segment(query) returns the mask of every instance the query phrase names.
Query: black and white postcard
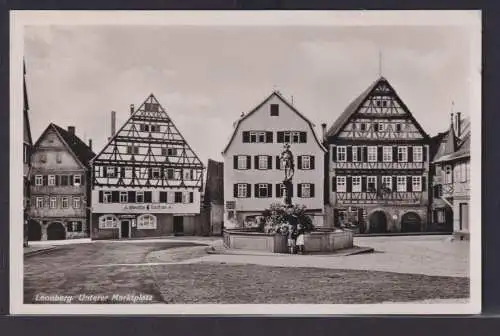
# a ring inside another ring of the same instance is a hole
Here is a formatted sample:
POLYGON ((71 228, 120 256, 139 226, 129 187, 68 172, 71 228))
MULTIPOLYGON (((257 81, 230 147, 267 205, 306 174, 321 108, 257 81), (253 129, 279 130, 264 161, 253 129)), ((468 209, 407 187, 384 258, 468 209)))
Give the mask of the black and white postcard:
POLYGON ((11 15, 10 276, 11 314, 474 314, 481 310, 481 13, 477 11, 226 11, 12 11, 11 15))

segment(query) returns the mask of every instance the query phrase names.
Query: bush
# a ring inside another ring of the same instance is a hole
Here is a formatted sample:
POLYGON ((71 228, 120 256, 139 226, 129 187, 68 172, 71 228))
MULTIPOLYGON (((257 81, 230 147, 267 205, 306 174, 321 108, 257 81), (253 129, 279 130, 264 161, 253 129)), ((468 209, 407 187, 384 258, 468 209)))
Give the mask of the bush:
POLYGON ((289 223, 295 226, 300 224, 304 227, 306 232, 314 231, 314 227, 312 223, 312 219, 305 213, 306 207, 302 205, 294 205, 290 207, 280 203, 272 203, 270 208, 263 211, 262 215, 264 218, 262 232, 275 233, 280 233, 285 231, 283 227, 289 223))

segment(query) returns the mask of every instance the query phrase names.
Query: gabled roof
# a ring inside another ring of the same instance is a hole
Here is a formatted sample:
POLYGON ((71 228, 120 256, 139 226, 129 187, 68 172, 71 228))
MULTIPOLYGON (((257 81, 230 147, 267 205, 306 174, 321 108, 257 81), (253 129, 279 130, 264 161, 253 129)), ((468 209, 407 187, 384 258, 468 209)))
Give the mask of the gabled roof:
POLYGON ((319 140, 314 130, 314 124, 300 112, 282 96, 279 92, 275 90, 265 99, 253 109, 249 112, 241 116, 234 124, 234 130, 227 145, 225 147, 222 153, 224 155, 228 149, 237 133, 239 127, 242 121, 246 119, 258 110, 272 98, 276 97, 279 99, 294 112, 308 124, 313 135, 316 141, 322 150, 326 152, 327 151, 323 145, 319 140))
POLYGON ((90 160, 96 155, 77 135, 73 134, 53 123, 51 123, 36 142, 35 147, 37 147, 44 136, 48 131, 50 129, 54 130, 59 136, 63 142, 68 148, 79 162, 86 167, 88 167, 90 160))
POLYGON ((30 145, 32 145, 33 144, 30 125, 28 112, 29 110, 29 104, 26 85, 26 69, 24 59, 23 61, 23 116, 25 127, 24 126, 24 131, 26 131, 25 137, 27 136, 30 145))
POLYGON ((438 149, 434 157, 433 162, 436 163, 440 162, 447 161, 470 156, 470 121, 467 117, 460 120, 461 124, 461 137, 457 136, 455 132, 456 127, 456 123, 451 124, 449 129, 445 132, 439 134, 444 134, 440 141, 438 149), (450 145, 449 144, 450 142, 454 142, 450 145))
POLYGON ((458 142, 458 138, 456 137, 453 125, 451 125, 446 137, 443 150, 443 155, 447 155, 452 153, 456 151, 457 149, 458 142))
POLYGON ((337 136, 338 134, 362 106, 372 93, 378 86, 382 84, 386 85, 389 89, 395 93, 395 98, 403 109, 405 110, 417 129, 423 134, 426 139, 428 136, 421 126, 413 116, 406 105, 399 97, 394 88, 393 88, 385 77, 380 77, 375 81, 348 105, 341 115, 339 116, 327 132, 325 136, 327 138, 337 136))

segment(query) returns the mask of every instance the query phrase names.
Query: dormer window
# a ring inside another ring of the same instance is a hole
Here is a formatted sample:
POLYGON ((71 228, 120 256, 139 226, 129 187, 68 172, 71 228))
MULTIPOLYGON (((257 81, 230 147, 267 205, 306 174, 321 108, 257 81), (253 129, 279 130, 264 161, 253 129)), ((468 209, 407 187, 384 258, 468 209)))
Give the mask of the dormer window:
POLYGON ((273 116, 279 116, 279 105, 277 104, 271 104, 270 107, 270 115, 273 116))

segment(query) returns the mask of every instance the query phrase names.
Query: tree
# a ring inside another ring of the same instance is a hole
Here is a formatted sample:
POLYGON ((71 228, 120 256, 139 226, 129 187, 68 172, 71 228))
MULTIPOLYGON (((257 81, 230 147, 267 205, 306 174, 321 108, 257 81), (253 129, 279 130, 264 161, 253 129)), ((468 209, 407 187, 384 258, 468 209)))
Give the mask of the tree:
POLYGON ((306 232, 310 232, 314 230, 314 228, 311 217, 306 214, 306 207, 303 205, 297 205, 289 206, 279 203, 273 203, 269 208, 263 211, 262 215, 265 220, 265 224, 262 230, 263 232, 278 233, 282 231, 283 226, 290 224, 295 226, 300 224, 304 227, 306 232))

